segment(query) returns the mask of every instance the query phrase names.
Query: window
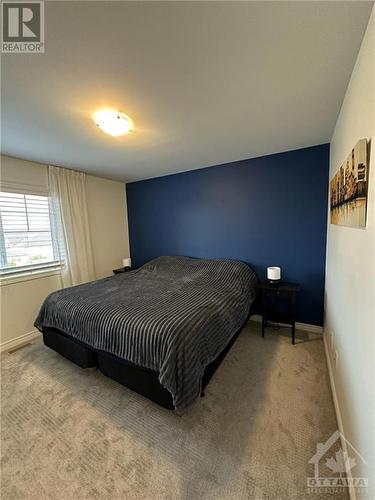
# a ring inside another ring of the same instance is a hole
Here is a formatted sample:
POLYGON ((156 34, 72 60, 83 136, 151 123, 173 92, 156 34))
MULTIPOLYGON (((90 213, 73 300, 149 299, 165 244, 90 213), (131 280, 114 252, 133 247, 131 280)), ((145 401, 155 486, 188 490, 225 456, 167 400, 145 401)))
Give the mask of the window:
POLYGON ((0 192, 0 274, 29 271, 46 267, 52 267, 59 264, 58 255, 51 228, 48 197, 35 195, 0 192))

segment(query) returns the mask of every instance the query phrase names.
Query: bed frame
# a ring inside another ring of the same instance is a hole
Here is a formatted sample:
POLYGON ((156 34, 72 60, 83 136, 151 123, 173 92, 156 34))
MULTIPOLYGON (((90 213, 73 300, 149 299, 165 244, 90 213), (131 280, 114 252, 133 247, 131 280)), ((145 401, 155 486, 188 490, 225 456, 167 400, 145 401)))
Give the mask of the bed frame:
MULTIPOLYGON (((94 349, 87 345, 67 335, 59 330, 52 328, 43 328, 43 338, 44 344, 78 365, 83 368, 97 367, 103 374, 151 400, 167 409, 174 410, 173 400, 170 392, 161 385, 158 379, 158 372, 137 365, 104 351, 94 349)), ((231 339, 227 345, 214 361, 207 365, 203 376, 201 398, 204 394, 204 390, 247 322, 249 317, 231 339)))

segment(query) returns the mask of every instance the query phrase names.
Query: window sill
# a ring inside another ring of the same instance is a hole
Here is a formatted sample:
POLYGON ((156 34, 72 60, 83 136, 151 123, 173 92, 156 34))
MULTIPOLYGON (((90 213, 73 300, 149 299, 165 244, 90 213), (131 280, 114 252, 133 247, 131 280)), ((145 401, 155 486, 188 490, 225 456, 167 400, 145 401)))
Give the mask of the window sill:
POLYGON ((52 268, 51 267, 37 270, 20 272, 13 275, 0 276, 0 286, 4 286, 14 284, 25 281, 28 281, 36 279, 46 278, 52 276, 61 276, 61 266, 57 266, 52 268))

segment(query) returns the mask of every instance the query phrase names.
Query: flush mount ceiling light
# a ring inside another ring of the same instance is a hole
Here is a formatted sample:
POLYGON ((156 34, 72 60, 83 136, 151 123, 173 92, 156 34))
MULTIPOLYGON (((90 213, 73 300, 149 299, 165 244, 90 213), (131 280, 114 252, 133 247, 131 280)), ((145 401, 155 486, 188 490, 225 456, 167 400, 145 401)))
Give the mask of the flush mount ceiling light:
POLYGON ((97 111, 94 115, 94 120, 97 126, 106 133, 113 136, 118 136, 123 135, 131 131, 133 127, 132 121, 126 114, 110 109, 104 109, 97 111))

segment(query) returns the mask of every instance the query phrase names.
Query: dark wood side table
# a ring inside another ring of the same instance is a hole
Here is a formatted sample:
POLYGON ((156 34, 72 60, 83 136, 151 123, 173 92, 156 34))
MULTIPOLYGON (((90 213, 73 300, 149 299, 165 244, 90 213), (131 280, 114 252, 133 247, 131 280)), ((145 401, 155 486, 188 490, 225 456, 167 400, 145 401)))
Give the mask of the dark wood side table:
POLYGON ((261 292, 262 302, 262 338, 265 334, 265 329, 269 321, 286 324, 292 328, 292 343, 295 344, 295 326, 296 298, 297 294, 300 290, 300 285, 296 283, 292 283, 282 282, 276 285, 271 284, 264 280, 259 287, 261 292))
POLYGON ((132 270, 134 269, 131 267, 123 267, 121 268, 115 269, 113 270, 113 274, 118 274, 131 271, 132 270))

